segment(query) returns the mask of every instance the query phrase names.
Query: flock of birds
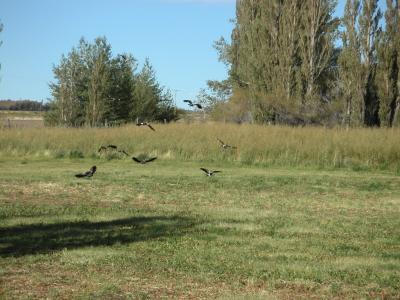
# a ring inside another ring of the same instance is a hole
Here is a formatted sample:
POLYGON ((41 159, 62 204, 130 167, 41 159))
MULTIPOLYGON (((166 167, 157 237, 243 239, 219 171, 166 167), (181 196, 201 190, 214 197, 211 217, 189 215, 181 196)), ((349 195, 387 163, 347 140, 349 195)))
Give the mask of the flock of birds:
MULTIPOLYGON (((109 150, 118 152, 127 156, 131 156, 124 150, 119 150, 117 145, 110 144, 106 146, 100 146, 97 153, 102 153, 103 151, 107 151, 109 150)), ((89 170, 75 175, 75 177, 80 178, 89 178, 93 176, 97 170, 97 166, 92 166, 89 170)), ((153 157, 141 158, 133 156, 132 160, 140 164, 146 164, 153 161, 157 159, 157 157, 153 157)), ((232 149, 236 149, 237 147, 224 143, 221 139, 217 138, 217 140, 220 144, 221 148, 225 150, 232 149)), ((204 168, 199 168, 204 172, 206 176, 213 176, 217 173, 223 172, 218 170, 211 170, 204 168)), ((146 126, 152 130, 152 131, 156 131, 154 127, 150 123, 146 122, 137 122, 136 126, 146 126)), ((198 109, 202 109, 201 104, 192 102, 191 100, 182 100, 192 107, 196 106, 198 109)))

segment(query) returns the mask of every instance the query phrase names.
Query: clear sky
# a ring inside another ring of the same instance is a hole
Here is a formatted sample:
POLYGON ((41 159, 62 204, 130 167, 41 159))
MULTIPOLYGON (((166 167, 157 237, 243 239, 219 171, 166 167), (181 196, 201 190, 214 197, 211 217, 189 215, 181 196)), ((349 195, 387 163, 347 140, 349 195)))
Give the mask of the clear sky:
MULTIPOLYGON (((233 25, 229 20, 235 17, 235 0, 0 0, 0 22, 4 24, 4 29, 0 36, 3 43, 0 47, 0 99, 21 99, 44 100, 51 97, 48 83, 53 81, 52 65, 59 63, 62 54, 66 54, 84 37, 91 42, 98 36, 106 36, 111 46, 114 55, 125 52, 130 53, 141 63, 148 57, 156 72, 158 81, 164 86, 175 92, 178 106, 183 106, 182 100, 186 98, 194 98, 209 79, 224 79, 227 75, 227 71, 222 63, 218 62, 218 56, 211 44, 221 36, 229 40, 233 25)), ((341 16, 345 0, 339 0, 337 14, 341 16)))

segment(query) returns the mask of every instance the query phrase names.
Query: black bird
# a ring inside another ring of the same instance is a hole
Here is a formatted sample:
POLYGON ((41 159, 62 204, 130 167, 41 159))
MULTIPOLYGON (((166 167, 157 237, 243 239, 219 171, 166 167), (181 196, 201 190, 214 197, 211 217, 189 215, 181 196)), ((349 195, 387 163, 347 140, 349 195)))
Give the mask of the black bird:
POLYGON ((92 177, 95 172, 96 172, 97 168, 96 166, 92 166, 89 171, 84 172, 84 173, 77 174, 74 176, 78 178, 87 177, 92 177))
POLYGON ((203 108, 201 104, 197 103, 195 103, 192 101, 187 99, 182 101, 188 103, 188 105, 192 107, 195 106, 200 109, 201 109, 203 108))
POLYGON ((151 130, 155 131, 155 130, 149 123, 145 122, 140 122, 135 125, 140 126, 148 126, 151 130))
POLYGON ((132 157, 133 160, 138 163, 145 164, 149 162, 153 161, 157 159, 157 157, 156 157, 141 159, 134 157, 132 157))
POLYGON ((230 149, 234 149, 238 148, 236 146, 232 146, 224 143, 223 141, 218 138, 217 139, 221 145, 221 146, 223 149, 227 149, 232 148, 230 149))
POLYGON ((207 168, 200 168, 201 170, 205 172, 207 176, 212 176, 216 174, 214 173, 218 173, 223 171, 214 170, 214 171, 206 169, 207 168))

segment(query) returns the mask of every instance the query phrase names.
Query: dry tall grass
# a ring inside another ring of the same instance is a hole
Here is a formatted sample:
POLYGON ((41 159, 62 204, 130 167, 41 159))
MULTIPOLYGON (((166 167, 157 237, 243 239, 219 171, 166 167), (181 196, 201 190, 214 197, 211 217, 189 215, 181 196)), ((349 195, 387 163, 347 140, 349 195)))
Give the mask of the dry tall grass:
POLYGON ((155 125, 156 133, 145 127, 138 127, 131 125, 118 128, 87 128, 75 129, 71 128, 13 129, 0 129, 0 157, 35 156, 63 157, 72 151, 80 153, 85 157, 97 157, 97 150, 100 145, 115 144, 132 154, 146 153, 168 159, 211 161, 234 161, 251 164, 255 163, 282 166, 344 167, 400 170, 400 129, 354 129, 347 131, 340 129, 310 128, 294 128, 288 127, 208 123, 206 124, 179 124, 155 125), (237 146, 239 149, 225 151, 220 148, 217 137, 229 144, 237 146))

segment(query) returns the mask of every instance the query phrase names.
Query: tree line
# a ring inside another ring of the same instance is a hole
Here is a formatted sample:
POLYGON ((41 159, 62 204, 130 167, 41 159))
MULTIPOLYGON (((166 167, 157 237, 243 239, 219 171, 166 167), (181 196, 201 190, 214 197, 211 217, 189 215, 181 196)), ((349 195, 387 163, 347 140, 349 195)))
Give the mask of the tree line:
POLYGON ((216 118, 240 122, 245 121, 264 123, 303 124, 340 124, 346 126, 400 126, 399 110, 400 106, 400 78, 399 74, 400 62, 400 9, 398 0, 386 0, 386 10, 384 14, 380 11, 377 0, 346 0, 344 16, 340 19, 333 15, 338 1, 330 0, 236 0, 236 17, 230 43, 222 38, 213 44, 219 53, 219 59, 229 68, 229 77, 223 81, 208 81, 208 90, 202 90, 199 96, 200 100, 209 104, 209 111, 216 118))
POLYGON ((43 101, 23 100, 0 100, 0 110, 21 111, 48 111, 49 109, 49 104, 47 103, 43 103, 43 101))
POLYGON ((105 37, 97 37, 92 44, 82 37, 77 47, 73 47, 67 55, 63 55, 59 64, 53 67, 55 81, 50 84, 52 96, 50 103, 50 110, 45 119, 46 124, 78 127, 79 126, 100 126, 123 123, 138 120, 149 120, 170 121, 176 119, 176 110, 171 92, 165 89, 157 82, 154 69, 147 58, 142 67, 138 72, 138 61, 130 54, 119 54, 112 57, 111 46, 105 37))

